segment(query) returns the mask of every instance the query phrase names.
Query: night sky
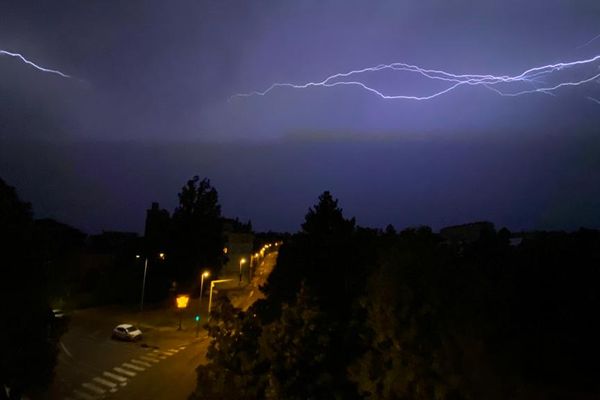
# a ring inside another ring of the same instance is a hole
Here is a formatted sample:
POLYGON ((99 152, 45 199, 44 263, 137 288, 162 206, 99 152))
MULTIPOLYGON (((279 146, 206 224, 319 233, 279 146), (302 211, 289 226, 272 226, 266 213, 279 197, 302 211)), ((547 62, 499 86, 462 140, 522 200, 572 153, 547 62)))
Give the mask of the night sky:
MULTIPOLYGON (((321 81, 333 74, 395 62, 459 74, 516 76, 531 68, 600 56, 600 3, 596 0, 544 0, 500 1, 487 0, 301 1, 67 1, 37 2, 0 0, 0 50, 18 53, 41 66, 70 75, 70 79, 36 69, 14 57, 0 54, 0 177, 17 188, 21 197, 33 203, 36 217, 52 217, 92 233, 107 230, 142 231, 146 208, 155 200, 172 212, 180 188, 191 175, 208 176, 219 192, 224 215, 252 220, 255 229, 297 231, 308 208, 323 190, 331 190, 348 216, 356 216, 358 224, 375 227, 429 225, 433 228, 484 219, 512 229, 575 229, 581 226, 600 228, 600 80, 514 97, 500 95, 482 84, 464 85, 431 100, 384 99, 358 86, 275 88, 265 96, 235 97, 231 95, 267 90, 273 83, 303 84, 321 81)), ((382 93, 425 96, 447 88, 450 83, 403 71, 386 70, 351 76, 382 93)), ((505 94, 579 81, 600 73, 600 60, 498 87, 505 94)))

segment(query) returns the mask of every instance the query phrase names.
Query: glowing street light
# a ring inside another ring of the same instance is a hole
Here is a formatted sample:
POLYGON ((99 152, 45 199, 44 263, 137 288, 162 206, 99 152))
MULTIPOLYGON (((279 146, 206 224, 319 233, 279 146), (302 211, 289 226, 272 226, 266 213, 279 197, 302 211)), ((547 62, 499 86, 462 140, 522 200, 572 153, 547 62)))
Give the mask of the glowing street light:
POLYGON ((198 315, 196 319, 196 337, 198 336, 199 332, 199 325, 200 319, 201 309, 203 290, 204 279, 209 277, 210 276, 210 272, 208 271, 204 271, 201 275, 201 282, 200 289, 199 304, 198 315))
POLYGON ((221 280, 215 280, 211 281, 210 291, 209 298, 208 312, 210 317, 211 308, 212 304, 212 295, 215 284, 220 283, 231 281, 234 279, 223 279, 221 280))
POLYGON ((182 314, 183 310, 188 307, 187 306, 189 301, 189 296, 187 295, 180 295, 176 297, 176 302, 177 308, 179 311, 179 325, 178 330, 182 330, 182 314))
POLYGON ((239 264, 239 281, 241 285, 242 277, 242 265, 246 263, 246 259, 245 258, 241 258, 239 264))
POLYGON ((189 296, 185 295, 178 295, 176 299, 177 308, 180 309, 186 309, 189 301, 189 296))

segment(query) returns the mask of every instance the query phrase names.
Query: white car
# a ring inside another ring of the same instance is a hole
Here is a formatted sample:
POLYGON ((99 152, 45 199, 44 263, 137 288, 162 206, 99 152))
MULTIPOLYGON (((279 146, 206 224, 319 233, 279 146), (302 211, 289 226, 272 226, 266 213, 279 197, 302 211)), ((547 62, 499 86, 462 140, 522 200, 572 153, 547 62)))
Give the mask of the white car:
POLYGON ((136 327, 130 324, 122 324, 117 326, 113 330, 112 337, 116 339, 133 341, 136 340, 140 340, 142 337, 142 332, 136 327))

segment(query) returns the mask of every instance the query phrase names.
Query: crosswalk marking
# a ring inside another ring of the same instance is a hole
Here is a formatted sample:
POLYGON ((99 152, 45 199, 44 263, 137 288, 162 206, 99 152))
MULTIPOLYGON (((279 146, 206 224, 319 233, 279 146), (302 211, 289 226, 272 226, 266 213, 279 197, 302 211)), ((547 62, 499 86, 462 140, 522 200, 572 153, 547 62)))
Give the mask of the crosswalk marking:
POLYGON ((102 373, 104 376, 115 380, 119 382, 126 382, 127 380, 127 378, 125 378, 119 375, 109 372, 106 371, 102 373))
POLYGON ((96 377, 92 379, 96 382, 104 385, 111 388, 115 388, 117 385, 114 383, 105 379, 98 377, 96 377))
POLYGON ((151 364, 150 364, 146 362, 141 361, 134 359, 132 359, 131 362, 132 363, 144 366, 145 367, 151 367, 151 364))
POLYGON ((138 371, 145 371, 145 368, 135 365, 128 363, 123 363, 122 366, 124 367, 138 371))
POLYGON ((91 391, 98 394, 104 394, 105 392, 105 390, 91 383, 85 383, 81 385, 91 391))
POLYGON ((170 350, 166 350, 162 351, 158 350, 153 350, 154 355, 155 355, 162 359, 166 359, 169 356, 171 356, 176 353, 176 351, 170 350))
POLYGON ((129 371, 125 369, 118 367, 114 367, 113 370, 122 374, 126 375, 130 377, 134 377, 136 374, 135 372, 129 371))
POLYGON ((139 359, 133 359, 109 370, 103 372, 101 378, 100 376, 92 378, 92 381, 81 384, 81 390, 76 389, 71 392, 71 397, 67 400, 95 400, 99 398, 104 398, 109 392, 112 393, 118 391, 119 386, 126 386, 130 378, 134 377, 139 373, 152 366, 152 363, 158 363, 162 360, 174 355, 180 351, 186 349, 186 345, 164 350, 155 349, 137 357, 139 359))
POLYGON ((152 362, 157 363, 160 361, 158 359, 147 356, 140 356, 139 358, 143 360, 152 362))
POLYGON ((82 392, 78 390, 73 390, 73 394, 79 398, 85 400, 93 400, 97 398, 86 393, 82 392))
POLYGON ((151 358, 163 359, 167 358, 164 354, 160 353, 155 353, 151 354, 146 355, 151 358))

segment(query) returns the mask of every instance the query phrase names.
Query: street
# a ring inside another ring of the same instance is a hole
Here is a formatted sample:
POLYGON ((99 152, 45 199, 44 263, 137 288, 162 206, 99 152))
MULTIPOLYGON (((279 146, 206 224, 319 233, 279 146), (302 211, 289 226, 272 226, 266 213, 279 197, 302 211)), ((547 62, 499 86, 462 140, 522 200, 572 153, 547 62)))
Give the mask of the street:
MULTIPOLYGON (((202 329, 197 337, 193 316, 197 309, 193 303, 183 315, 182 330, 177 330, 179 316, 171 309, 145 310, 143 314, 116 306, 82 310, 73 313, 68 332, 61 338, 60 351, 54 382, 46 397, 49 400, 61 399, 80 400, 110 399, 185 399, 193 391, 196 381, 196 367, 206 361, 205 356, 209 341, 206 331, 202 329), (144 336, 140 342, 125 342, 113 340, 111 336, 112 329, 118 324, 127 322, 140 326, 144 336)), ((245 309, 262 296, 258 287, 264 283, 276 262, 277 251, 266 255, 263 261, 256 269, 252 282, 238 288, 228 288, 226 292, 235 306, 245 309)))

